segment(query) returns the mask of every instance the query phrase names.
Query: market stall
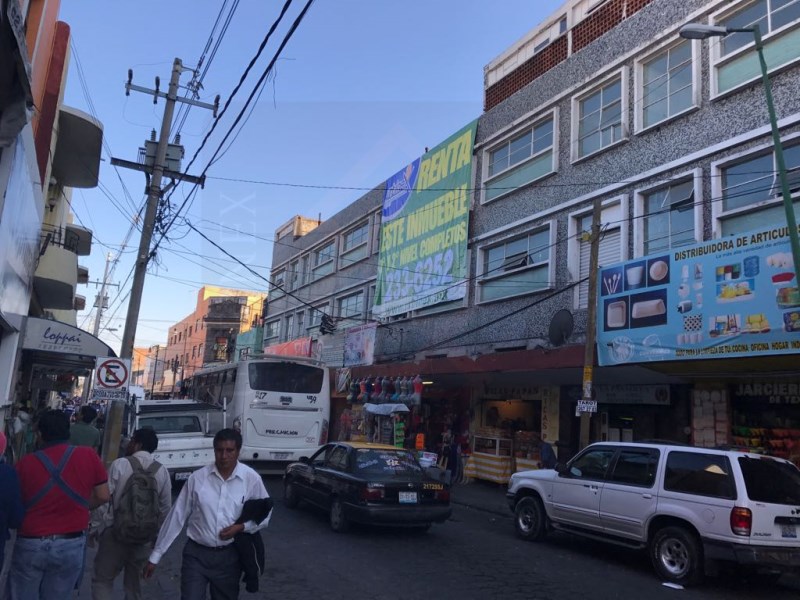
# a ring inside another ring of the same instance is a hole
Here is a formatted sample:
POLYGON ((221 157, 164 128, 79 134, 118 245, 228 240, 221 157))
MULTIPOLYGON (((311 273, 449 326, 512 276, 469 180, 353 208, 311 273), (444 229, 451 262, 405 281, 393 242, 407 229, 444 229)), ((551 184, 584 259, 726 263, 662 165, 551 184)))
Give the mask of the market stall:
POLYGON ((366 418, 366 433, 367 441, 403 447, 405 436, 405 421, 404 414, 409 413, 409 407, 402 403, 380 404, 364 403, 363 408, 366 418))
POLYGON ((464 471, 465 476, 492 481, 498 483, 507 483, 512 471, 512 450, 513 442, 509 434, 504 430, 496 428, 480 428, 473 437, 472 453, 466 464, 464 471))

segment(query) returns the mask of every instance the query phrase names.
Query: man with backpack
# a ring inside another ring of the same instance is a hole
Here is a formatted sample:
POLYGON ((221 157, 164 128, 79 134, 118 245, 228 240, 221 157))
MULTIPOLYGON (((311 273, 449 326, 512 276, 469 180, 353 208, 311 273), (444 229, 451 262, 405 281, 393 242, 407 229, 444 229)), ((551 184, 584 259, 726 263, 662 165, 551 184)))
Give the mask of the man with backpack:
POLYGON ((69 418, 60 410, 47 410, 38 419, 39 450, 22 458, 16 465, 25 513, 15 541, 6 591, 11 600, 52 599, 68 599, 83 573, 86 540, 85 533, 89 523, 89 511, 107 502, 109 498, 106 471, 96 452, 90 448, 69 445, 70 427, 69 418))
POLYGON ((152 454, 157 448, 158 440, 155 431, 149 427, 134 431, 126 451, 127 456, 114 461, 109 468, 109 484, 112 500, 93 520, 100 523, 93 535, 99 536, 99 546, 95 558, 92 585, 93 600, 109 600, 113 598, 113 582, 124 568, 124 580, 125 600, 138 600, 142 598, 140 577, 160 528, 171 507, 171 485, 169 473, 165 467, 153 459, 152 454))

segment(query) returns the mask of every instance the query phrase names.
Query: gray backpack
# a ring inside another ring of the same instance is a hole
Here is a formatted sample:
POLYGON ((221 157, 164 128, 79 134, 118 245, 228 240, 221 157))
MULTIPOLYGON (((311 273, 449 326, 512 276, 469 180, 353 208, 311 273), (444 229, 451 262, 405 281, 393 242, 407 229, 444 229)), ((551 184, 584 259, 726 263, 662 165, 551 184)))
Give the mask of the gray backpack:
POLYGON ((153 542, 157 537, 159 529, 159 507, 158 488, 155 475, 161 465, 155 459, 145 471, 137 458, 127 457, 133 471, 124 486, 119 496, 119 501, 114 508, 113 535, 116 540, 122 543, 133 544, 144 544, 153 542))

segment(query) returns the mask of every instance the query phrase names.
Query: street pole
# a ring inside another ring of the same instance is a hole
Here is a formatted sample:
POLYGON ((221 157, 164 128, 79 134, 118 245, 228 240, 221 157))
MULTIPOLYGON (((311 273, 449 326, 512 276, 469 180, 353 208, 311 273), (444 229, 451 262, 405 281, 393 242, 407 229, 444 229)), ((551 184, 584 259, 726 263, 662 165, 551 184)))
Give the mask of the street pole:
POLYGON ((139 248, 137 255, 121 348, 121 358, 132 358, 135 337, 142 297, 145 277, 150 255, 150 249, 158 205, 161 195, 161 182, 165 166, 165 160, 175 104, 177 100, 179 81, 183 68, 180 58, 175 58, 171 75, 151 179, 139 248))
POLYGON ((103 313, 105 306, 106 291, 109 273, 109 269, 112 258, 112 254, 108 253, 106 261, 105 270, 97 303, 98 303, 96 316, 93 329, 93 335, 98 338, 103 313))
POLYGON ((156 378, 158 362, 158 358, 160 346, 156 344, 156 353, 155 360, 153 363, 153 374, 150 393, 150 397, 152 398, 154 390, 156 378))
MULTIPOLYGON (((596 338, 597 290, 597 274, 599 258, 599 248, 601 233, 601 222, 602 209, 601 198, 594 199, 591 224, 590 254, 589 267, 587 319, 582 392, 582 400, 587 401, 593 401, 593 372, 596 338)), ((580 448, 588 446, 590 439, 591 412, 583 411, 580 414, 580 448)))
POLYGON ((773 99, 769 74, 763 51, 763 45, 759 25, 746 29, 754 34, 755 46, 759 59, 762 75, 762 79, 766 100, 771 128, 777 167, 781 185, 783 201, 789 233, 790 243, 794 266, 796 281, 800 283, 800 243, 790 186, 788 180, 782 144, 773 99))

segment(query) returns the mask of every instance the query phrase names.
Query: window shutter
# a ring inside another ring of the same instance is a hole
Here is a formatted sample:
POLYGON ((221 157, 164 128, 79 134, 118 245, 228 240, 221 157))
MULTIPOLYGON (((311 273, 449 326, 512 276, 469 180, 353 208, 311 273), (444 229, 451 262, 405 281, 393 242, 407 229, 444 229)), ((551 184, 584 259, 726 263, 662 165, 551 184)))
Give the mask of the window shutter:
MULTIPOLYGON (((607 267, 621 261, 621 230, 618 228, 614 229, 606 230, 600 241, 598 261, 599 268, 607 267)), ((589 275, 590 251, 591 245, 589 241, 581 241, 580 246, 580 270, 579 279, 583 279, 589 275)), ((588 280, 579 285, 579 308, 587 308, 588 304, 588 280)))

